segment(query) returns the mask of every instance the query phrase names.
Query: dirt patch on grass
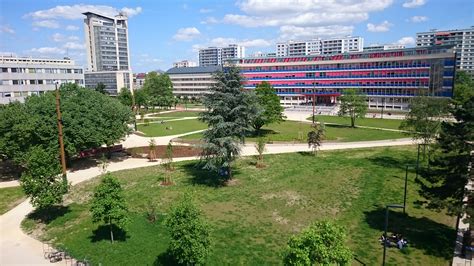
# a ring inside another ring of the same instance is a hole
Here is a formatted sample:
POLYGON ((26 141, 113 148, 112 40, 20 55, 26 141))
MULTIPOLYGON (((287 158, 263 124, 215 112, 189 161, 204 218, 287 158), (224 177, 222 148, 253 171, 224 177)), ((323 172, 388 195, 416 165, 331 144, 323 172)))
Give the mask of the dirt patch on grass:
MULTIPOLYGON (((173 146, 173 158, 186 157, 198 156, 201 154, 202 150, 196 147, 190 146, 181 146, 175 145, 177 146, 173 146)), ((126 152, 130 154, 133 158, 148 158, 149 152, 149 146, 141 146, 143 147, 138 147, 126 149, 126 152)), ((165 156, 167 145, 158 145, 155 149, 156 158, 165 158, 165 156)))
POLYGON ((307 201, 306 199, 295 191, 281 191, 283 192, 273 193, 268 193, 261 196, 262 199, 265 200, 277 199, 285 201, 285 205, 290 207, 295 205, 304 206, 306 205, 307 201))

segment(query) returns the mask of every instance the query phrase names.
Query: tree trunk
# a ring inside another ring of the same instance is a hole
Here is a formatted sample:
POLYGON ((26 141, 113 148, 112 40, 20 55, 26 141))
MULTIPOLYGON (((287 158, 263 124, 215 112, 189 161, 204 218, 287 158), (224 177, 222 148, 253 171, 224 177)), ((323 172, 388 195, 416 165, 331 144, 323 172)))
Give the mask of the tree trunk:
POLYGON ((355 117, 353 116, 351 116, 351 127, 354 128, 355 126, 355 117))
POLYGON ((114 241, 113 231, 112 224, 110 218, 109 219, 109 224, 110 230, 111 242, 113 245, 114 241))

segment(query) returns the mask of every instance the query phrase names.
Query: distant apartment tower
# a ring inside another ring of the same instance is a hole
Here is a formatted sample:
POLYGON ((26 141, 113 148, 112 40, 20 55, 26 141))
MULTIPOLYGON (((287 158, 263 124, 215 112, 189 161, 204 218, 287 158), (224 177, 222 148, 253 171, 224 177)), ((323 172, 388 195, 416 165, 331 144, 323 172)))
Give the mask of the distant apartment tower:
POLYGON ((360 52, 363 50, 363 37, 352 37, 347 37, 342 38, 320 39, 316 39, 300 41, 295 41, 293 40, 286 42, 277 43, 276 48, 276 57, 295 56, 315 55, 326 54, 335 54, 339 53, 360 52))
POLYGON ((24 101, 25 97, 33 95, 40 95, 47 91, 55 90, 55 83, 61 84, 68 83, 74 83, 80 85, 84 85, 84 76, 82 67, 76 66, 73 60, 67 58, 63 59, 47 59, 7 56, 0 56, 0 104, 6 104, 15 101, 24 101))
POLYGON ((212 66, 223 65, 226 61, 230 59, 241 58, 245 58, 245 48, 246 47, 234 44, 231 44, 226 47, 210 47, 199 50, 199 66, 212 66))
POLYGON ((374 51, 380 51, 398 49, 403 49, 406 47, 403 45, 397 44, 393 44, 379 45, 375 44, 377 45, 371 45, 363 48, 364 53, 365 52, 374 51))
POLYGON ((427 46, 450 45, 454 46, 457 56, 456 65, 457 69, 464 70, 472 76, 474 76, 474 26, 470 26, 472 27, 468 29, 458 29, 442 31, 435 30, 431 30, 427 32, 423 32, 417 33, 416 45, 420 47, 423 46, 427 46))
POLYGON ((120 89, 124 87, 130 89, 132 88, 132 74, 130 66, 130 58, 128 36, 128 23, 126 15, 121 13, 114 17, 106 16, 91 12, 82 13, 86 16, 84 22, 85 36, 87 55, 87 67, 85 75, 85 83, 86 87, 95 87, 99 83, 103 83, 106 87, 106 91, 112 95, 117 95, 120 89))
POLYGON ((179 68, 184 67, 196 67, 197 65, 197 63, 192 61, 185 60, 181 60, 183 61, 175 62, 173 63, 173 67, 179 68))

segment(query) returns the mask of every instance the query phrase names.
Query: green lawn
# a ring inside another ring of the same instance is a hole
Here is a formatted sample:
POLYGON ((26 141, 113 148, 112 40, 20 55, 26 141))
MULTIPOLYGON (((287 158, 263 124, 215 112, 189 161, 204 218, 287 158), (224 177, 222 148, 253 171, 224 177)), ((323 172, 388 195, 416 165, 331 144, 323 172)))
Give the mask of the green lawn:
POLYGON ((26 198, 24 193, 21 187, 17 186, 19 187, 0 188, 0 215, 5 213, 9 210, 16 206, 20 203, 26 198))
MULTIPOLYGON (((391 119, 369 118, 356 118, 356 126, 365 126, 381 128, 394 129, 399 129, 400 124, 404 120, 396 119, 391 119)), ((328 123, 333 123, 350 126, 351 122, 349 117, 332 116, 322 115, 316 115, 316 121, 328 123)), ((306 119, 312 122, 312 115, 306 119)))
MULTIPOLYGON (((99 182, 98 178, 84 182, 72 188, 65 202, 74 202, 67 207, 57 210, 56 216, 49 219, 44 227, 42 239, 54 241, 57 246, 66 247, 77 259, 87 257, 93 264, 118 265, 167 265, 165 252, 169 242, 169 234, 162 221, 171 204, 185 191, 192 191, 198 204, 212 228, 213 247, 207 265, 282 265, 281 253, 289 237, 314 221, 333 218, 348 229, 348 244, 359 261, 371 265, 381 264, 382 248, 377 239, 383 232, 385 204, 403 203, 404 165, 414 163, 416 156, 415 147, 409 147, 379 148, 342 151, 321 151, 316 158, 303 153, 264 156, 266 168, 255 168, 255 158, 248 157, 238 161, 234 171, 235 179, 231 186, 220 186, 214 174, 196 168, 194 162, 177 162, 173 176, 174 185, 165 187, 158 185, 164 174, 162 167, 152 167, 116 172, 124 188, 125 196, 131 211, 131 223, 126 234, 116 235, 117 243, 111 244, 108 240, 109 234, 106 228, 92 223, 88 208, 93 189, 99 182), (149 206, 155 206, 160 214, 157 223, 149 223, 145 217, 149 206)), ((414 180, 414 172, 409 175, 407 215, 403 215, 399 210, 391 212, 389 231, 403 234, 411 244, 405 253, 390 247, 387 252, 387 265, 447 265, 452 255, 453 242, 455 238, 455 218, 447 216, 442 212, 428 210, 418 205, 421 199, 418 193, 419 186, 414 180)), ((23 221, 24 228, 34 228, 34 221, 30 219, 23 221)))
POLYGON ((190 119, 188 120, 171 121, 162 124, 160 123, 151 123, 147 126, 143 125, 138 125, 138 130, 144 133, 148 137, 153 137, 166 136, 180 134, 199 130, 208 128, 207 125, 201 122, 196 119, 190 119))
POLYGON ((199 113, 200 112, 190 111, 178 111, 174 112, 166 113, 155 114, 157 115, 152 115, 153 118, 173 118, 192 117, 197 117, 199 113))
MULTIPOLYGON (((337 141, 346 142, 355 141, 393 139, 408 137, 407 136, 399 132, 370 129, 360 128, 351 128, 346 126, 330 125, 326 125, 326 135, 325 140, 330 141, 337 141)), ((285 121, 279 124, 272 124, 268 126, 264 126, 262 129, 263 135, 265 137, 270 141, 289 141, 306 142, 307 133, 311 130, 311 124, 307 123, 292 121, 285 121)), ((183 139, 200 139, 202 136, 202 132, 181 137, 183 139)), ((256 140, 256 136, 252 136, 246 139, 252 142, 256 140)))

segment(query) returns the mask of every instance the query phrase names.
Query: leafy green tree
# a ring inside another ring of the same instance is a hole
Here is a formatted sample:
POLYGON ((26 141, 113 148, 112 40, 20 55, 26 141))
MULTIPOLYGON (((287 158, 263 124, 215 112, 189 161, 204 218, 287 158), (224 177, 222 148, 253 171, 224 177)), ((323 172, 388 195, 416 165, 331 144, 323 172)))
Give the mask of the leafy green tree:
POLYGON ((90 212, 91 212, 93 223, 102 222, 109 225, 111 241, 113 244, 114 240, 113 227, 116 226, 124 231, 129 222, 128 211, 123 193, 123 190, 118 179, 111 174, 108 173, 103 176, 100 184, 96 187, 91 204, 90 212))
POLYGON ((341 102, 340 105, 339 116, 349 116, 351 119, 351 127, 355 127, 356 118, 364 117, 367 111, 368 107, 366 101, 366 97, 357 93, 356 89, 347 89, 349 90, 344 90, 343 95, 339 98, 341 102))
POLYGON ((454 85, 453 99, 456 105, 457 104, 462 104, 463 102, 467 102, 473 95, 474 97, 474 82, 471 76, 464 71, 460 70, 456 70, 455 80, 454 85))
POLYGON ((263 153, 265 152, 266 146, 266 139, 262 137, 258 137, 260 138, 257 138, 257 143, 256 141, 255 147, 257 151, 258 155, 258 160, 256 166, 259 167, 265 166, 263 164, 263 153))
POLYGON ((150 98, 153 104, 162 107, 170 107, 174 104, 174 99, 172 91, 173 91, 173 86, 171 80, 167 74, 159 74, 155 72, 151 72, 146 75, 145 82, 143 88, 150 98))
POLYGON ((146 90, 142 88, 134 91, 135 93, 135 102, 139 109, 142 107, 146 108, 147 110, 150 105, 150 98, 146 90))
MULTIPOLYGON (((89 89, 79 87, 75 84, 63 84, 60 89, 64 141, 67 158, 81 151, 105 145, 111 145, 117 142, 130 132, 128 124, 132 121, 132 112, 129 108, 120 104, 117 100, 89 89)), ((23 104, 16 103, 8 105, 0 110, 0 118, 5 118, 0 125, 0 153, 20 164, 25 164, 24 156, 33 146, 39 146, 46 150, 56 150, 58 146, 58 137, 57 120, 55 104, 55 92, 47 92, 42 95, 28 97, 23 104)))
POLYGON ((400 128, 401 129, 409 131, 413 138, 417 140, 421 140, 423 144, 429 144, 434 140, 439 131, 441 123, 445 118, 449 111, 449 100, 441 98, 426 96, 418 96, 412 98, 410 104, 410 110, 406 115, 405 120, 401 123, 400 128))
POLYGON ((26 169, 22 174, 20 181, 22 187, 26 195, 30 197, 30 200, 33 206, 39 209, 47 208, 62 202, 63 195, 67 193, 68 189, 67 180, 61 177, 61 170, 59 162, 59 157, 58 150, 46 150, 36 146, 31 148, 26 156, 26 169))
POLYGON ((304 230, 298 235, 292 236, 289 240, 286 249, 284 260, 284 265, 330 265, 332 264, 345 265, 349 264, 352 258, 352 253, 345 243, 347 236, 343 227, 327 221, 313 223, 309 228, 304 230))
POLYGON ((95 91, 105 95, 108 95, 109 94, 106 89, 106 85, 100 82, 99 82, 94 89, 95 91))
MULTIPOLYGON (((422 187, 422 195, 429 200, 428 207, 432 208, 441 209, 446 208, 450 214, 456 215, 461 213, 463 205, 463 200, 466 191, 465 187, 469 179, 469 164, 471 160, 470 152, 474 149, 474 95, 461 105, 457 105, 452 111, 455 121, 445 121, 441 123, 441 129, 434 145, 435 151, 430 164, 431 166, 429 172, 423 172, 421 181, 422 187)), ((474 223, 472 204, 472 200, 467 204, 469 223, 474 223)), ((472 191, 470 197, 472 198, 472 191)))
POLYGON ((258 132, 262 126, 274 123, 283 121, 285 117, 283 114, 284 108, 281 106, 279 98, 271 84, 265 81, 256 86, 255 92, 258 100, 259 105, 263 108, 263 112, 258 113, 255 117, 252 123, 252 127, 258 132))
POLYGON ((132 96, 133 98, 131 91, 127 88, 122 88, 119 93, 117 97, 117 98, 123 105, 127 106, 132 107, 133 101, 132 96))
POLYGON ((224 71, 214 73, 216 84, 210 88, 211 92, 203 97, 203 103, 206 109, 205 112, 200 113, 200 120, 208 124, 209 129, 204 132, 203 137, 203 152, 201 157, 205 169, 223 172, 227 172, 226 177, 232 179, 231 163, 240 155, 240 146, 244 141, 245 136, 251 131, 251 123, 256 107, 254 99, 250 93, 244 91, 241 84, 243 80, 237 67, 233 66, 224 71))
POLYGON ((313 155, 316 155, 317 151, 321 145, 325 134, 325 127, 324 123, 320 123, 318 124, 313 124, 312 126, 312 130, 308 132, 307 139, 308 145, 312 150, 313 155))
POLYGON ((164 167, 165 165, 166 170, 171 171, 173 170, 173 148, 172 141, 168 141, 170 142, 168 143, 165 151, 165 157, 163 161, 164 167))
POLYGON ((174 206, 171 208, 170 212, 165 221, 165 224, 169 227, 171 235, 171 240, 169 248, 169 253, 179 264, 186 265, 203 265, 210 251, 210 247, 211 243, 209 225, 202 219, 202 212, 196 207, 190 194, 184 194, 183 198, 174 206))

